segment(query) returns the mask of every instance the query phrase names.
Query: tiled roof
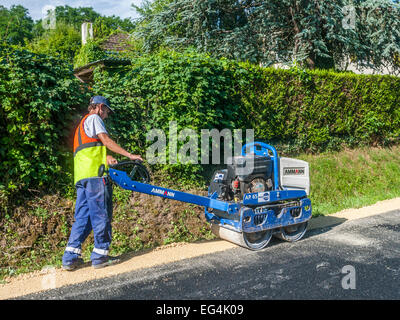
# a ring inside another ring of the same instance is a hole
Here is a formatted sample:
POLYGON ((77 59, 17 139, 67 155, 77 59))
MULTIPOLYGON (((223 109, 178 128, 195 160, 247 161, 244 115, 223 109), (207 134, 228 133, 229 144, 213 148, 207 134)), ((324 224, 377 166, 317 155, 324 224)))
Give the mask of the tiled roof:
POLYGON ((100 66, 104 68, 105 67, 116 67, 128 65, 131 63, 128 59, 123 59, 107 58, 109 59, 104 59, 92 62, 86 65, 81 67, 74 70, 74 75, 82 82, 87 83, 91 83, 93 80, 93 72, 95 67, 100 66))
POLYGON ((126 65, 130 63, 129 59, 119 58, 118 52, 125 50, 129 47, 128 41, 131 36, 127 33, 123 32, 117 32, 112 34, 108 39, 104 41, 101 47, 106 52, 108 57, 104 59, 92 62, 84 66, 75 69, 74 74, 79 80, 83 82, 88 83, 92 82, 93 78, 93 71, 96 66, 107 67, 113 67, 126 65))
POLYGON ((130 37, 130 35, 126 33, 122 32, 118 32, 113 34, 112 34, 101 46, 103 50, 108 51, 121 51, 126 50, 129 46, 128 41, 130 37))

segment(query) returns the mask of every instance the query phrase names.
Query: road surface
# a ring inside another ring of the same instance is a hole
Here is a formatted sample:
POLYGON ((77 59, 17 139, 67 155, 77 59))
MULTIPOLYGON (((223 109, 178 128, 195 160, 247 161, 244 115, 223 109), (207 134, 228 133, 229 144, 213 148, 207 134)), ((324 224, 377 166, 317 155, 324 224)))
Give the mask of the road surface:
POLYGON ((202 300, 206 299, 229 300, 302 299, 400 299, 400 209, 359 219, 347 221, 338 225, 308 231, 303 239, 295 243, 288 243, 274 238, 266 249, 259 251, 252 251, 239 247, 184 260, 130 272, 107 278, 94 280, 23 296, 16 299, 71 299, 166 300, 202 300))

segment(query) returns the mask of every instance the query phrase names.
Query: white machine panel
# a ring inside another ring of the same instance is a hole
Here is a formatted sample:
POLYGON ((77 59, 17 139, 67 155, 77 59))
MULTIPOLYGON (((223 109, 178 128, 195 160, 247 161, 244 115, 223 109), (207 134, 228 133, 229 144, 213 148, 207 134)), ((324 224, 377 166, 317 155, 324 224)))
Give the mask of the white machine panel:
POLYGON ((305 190, 308 196, 310 191, 309 167, 308 162, 301 160, 294 159, 290 158, 280 157, 280 164, 279 168, 280 172, 280 184, 284 189, 295 190, 305 190))

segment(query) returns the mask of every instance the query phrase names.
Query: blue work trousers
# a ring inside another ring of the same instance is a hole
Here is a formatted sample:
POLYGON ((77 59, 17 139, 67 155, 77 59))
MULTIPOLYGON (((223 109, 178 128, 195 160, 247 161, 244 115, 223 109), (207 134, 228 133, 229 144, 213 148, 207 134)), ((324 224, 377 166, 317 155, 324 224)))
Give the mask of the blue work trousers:
POLYGON ((112 184, 108 177, 97 177, 79 180, 76 185, 77 193, 77 197, 75 211, 75 221, 72 227, 70 237, 62 259, 63 264, 66 265, 73 263, 81 254, 81 245, 93 229, 94 234, 94 248, 91 255, 91 262, 96 264, 96 260, 100 261, 108 256, 108 250, 111 243, 112 235, 111 220, 112 222, 112 184))

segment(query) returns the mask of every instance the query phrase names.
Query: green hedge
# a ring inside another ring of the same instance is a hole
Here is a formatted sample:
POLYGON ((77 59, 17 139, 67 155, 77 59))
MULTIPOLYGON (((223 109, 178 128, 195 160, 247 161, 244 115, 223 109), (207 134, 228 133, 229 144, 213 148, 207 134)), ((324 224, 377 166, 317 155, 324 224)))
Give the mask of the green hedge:
MULTIPOLYGON (((235 92, 236 85, 234 71, 228 60, 217 60, 205 55, 198 54, 193 51, 188 51, 184 53, 170 52, 162 52, 156 55, 146 56, 133 60, 131 66, 103 71, 99 69, 95 72, 93 92, 107 96, 117 111, 108 121, 110 126, 110 131, 120 144, 129 149, 145 156, 145 149, 152 143, 146 143, 146 134, 152 129, 162 129, 169 139, 169 127, 170 121, 176 122, 178 134, 183 128, 190 128, 199 133, 201 129, 219 129, 240 127, 244 124, 240 115, 240 98, 235 92)), ((170 165, 154 166, 156 170, 161 169, 172 175, 171 179, 176 182, 177 180, 189 183, 198 180, 202 167, 198 165, 170 165)), ((168 180, 168 174, 164 177, 168 180)))
MULTIPOLYGON (((145 136, 150 129, 159 128, 168 134, 168 125, 171 120, 178 122, 178 131, 184 128, 191 128, 200 133, 200 129, 240 129, 251 128, 255 130, 255 138, 276 146, 285 153, 304 152, 319 152, 329 150, 340 150, 343 146, 382 145, 398 141, 400 130, 400 78, 391 76, 361 75, 328 71, 306 71, 295 68, 287 70, 257 67, 248 63, 239 63, 223 59, 219 60, 191 51, 181 53, 165 52, 143 57, 132 61, 132 66, 96 72, 93 90, 108 97, 118 111, 110 120, 112 131, 122 144, 142 154, 147 146, 145 136)), ((195 178, 192 174, 201 170, 201 166, 165 165, 163 169, 182 177, 195 178)))
POLYGON ((398 141, 400 130, 400 78, 392 76, 366 75, 358 75, 351 73, 339 73, 328 71, 277 70, 270 68, 263 69, 249 65, 240 65, 247 70, 245 85, 242 91, 242 109, 250 126, 255 129, 257 138, 278 143, 288 143, 297 146, 298 151, 307 151, 318 152, 328 150, 338 150, 344 145, 352 147, 367 145, 384 145, 398 141))
POLYGON ((60 60, 22 50, 4 46, 0 46, 0 173, 0 191, 5 192, 39 188, 43 189, 61 182, 63 177, 69 178, 72 174, 66 164, 70 154, 67 144, 67 138, 70 133, 73 117, 81 107, 87 104, 89 98, 85 89, 74 76, 72 72, 72 66, 60 60))
MULTIPOLYGON (((383 145, 398 141, 400 130, 400 78, 389 76, 371 76, 327 71, 281 70, 262 68, 249 64, 214 58, 190 50, 183 53, 164 51, 157 54, 145 56, 133 60, 131 66, 95 71, 93 90, 92 94, 100 94, 109 98, 117 112, 107 120, 109 130, 118 143, 131 151, 145 155, 146 148, 152 143, 146 142, 146 133, 153 128, 163 129, 168 137, 169 121, 176 121, 179 130, 190 127, 200 134, 200 129, 239 129, 254 128, 255 138, 277 146, 280 152, 320 152, 326 150, 339 150, 342 146, 383 145)), ((89 97, 72 74, 70 65, 42 55, 1 47, 0 60, 0 123, 1 189, 24 188, 51 185, 60 176, 66 177, 72 181, 71 150, 63 148, 62 142, 71 130, 72 116, 78 108, 86 106, 89 97)), ((190 182, 197 181, 204 166, 198 165, 167 165, 155 167, 164 171, 171 181, 190 182)))
POLYGON ((103 59, 107 57, 107 55, 103 49, 101 49, 100 45, 100 41, 89 40, 86 44, 81 47, 79 51, 74 58, 74 68, 78 68, 86 65, 92 62, 103 59))

